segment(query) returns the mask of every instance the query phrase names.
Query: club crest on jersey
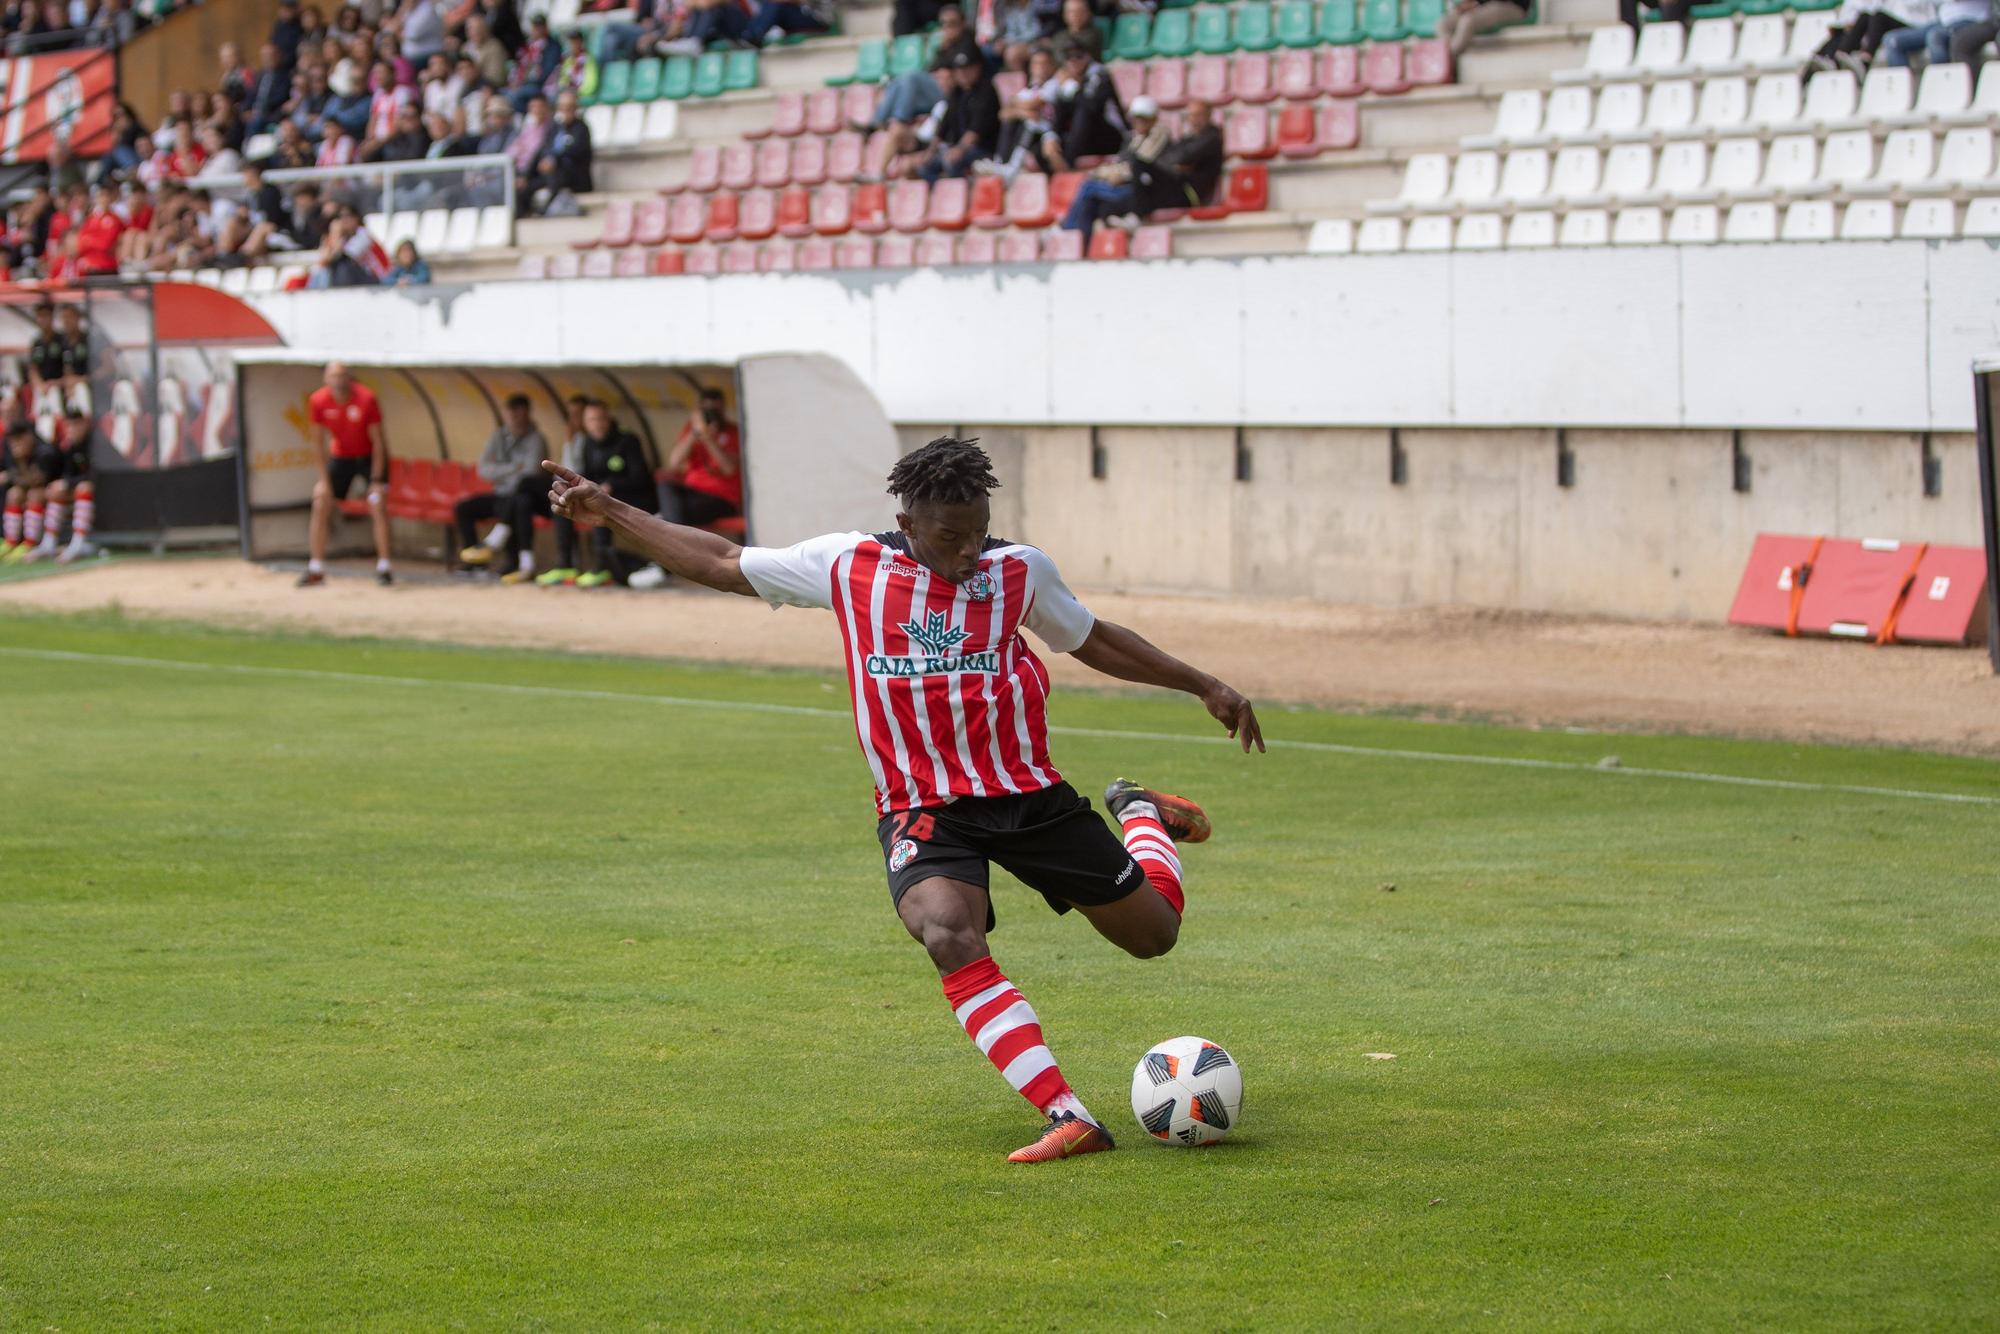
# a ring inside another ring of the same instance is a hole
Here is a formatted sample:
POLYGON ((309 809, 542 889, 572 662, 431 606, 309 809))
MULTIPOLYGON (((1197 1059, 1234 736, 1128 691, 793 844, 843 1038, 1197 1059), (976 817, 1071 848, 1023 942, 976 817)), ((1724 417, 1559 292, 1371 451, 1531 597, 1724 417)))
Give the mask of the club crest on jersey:
POLYGON ((990 602, 995 595, 995 584, 991 576, 983 571, 979 571, 965 582, 964 586, 968 599, 978 602, 990 602))
POLYGON ((905 838, 895 844, 889 857, 888 865, 891 872, 901 871, 917 856, 919 850, 916 843, 905 838))
POLYGON ((968 673, 998 674, 999 654, 993 651, 966 654, 958 651, 969 637, 968 631, 951 625, 947 612, 935 611, 926 614, 921 625, 914 618, 899 627, 909 638, 913 648, 921 651, 907 655, 870 654, 863 664, 869 676, 899 678, 968 673))

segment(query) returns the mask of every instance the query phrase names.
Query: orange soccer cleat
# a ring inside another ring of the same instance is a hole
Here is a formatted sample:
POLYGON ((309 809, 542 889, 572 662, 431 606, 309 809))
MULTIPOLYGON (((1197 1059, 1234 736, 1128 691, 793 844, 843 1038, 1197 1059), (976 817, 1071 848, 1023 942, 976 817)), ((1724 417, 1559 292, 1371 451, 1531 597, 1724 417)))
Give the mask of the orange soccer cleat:
POLYGON ((1033 1143, 1009 1154, 1009 1162, 1024 1163, 1052 1161, 1082 1154, 1112 1150, 1115 1146, 1110 1133, 1101 1127, 1068 1111, 1052 1117, 1046 1131, 1033 1143))
POLYGON ((1122 819, 1123 808, 1136 801, 1150 802, 1157 809, 1161 825, 1175 843, 1198 843, 1208 840, 1212 831, 1208 817, 1198 804, 1187 798, 1147 788, 1129 779, 1119 778, 1108 786, 1105 793, 1106 806, 1115 819, 1122 819))

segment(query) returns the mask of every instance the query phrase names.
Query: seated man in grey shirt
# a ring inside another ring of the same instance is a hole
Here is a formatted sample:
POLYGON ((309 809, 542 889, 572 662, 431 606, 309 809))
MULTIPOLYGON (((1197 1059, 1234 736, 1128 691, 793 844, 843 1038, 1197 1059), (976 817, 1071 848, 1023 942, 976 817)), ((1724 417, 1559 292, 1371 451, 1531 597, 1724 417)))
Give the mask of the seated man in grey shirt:
POLYGON ((496 552, 505 550, 509 559, 505 574, 522 576, 533 573, 533 521, 537 514, 547 515, 549 483, 539 464, 550 452, 532 417, 529 398, 517 392, 506 400, 503 423, 492 433, 477 465, 478 474, 493 488, 490 492, 461 498, 454 507, 454 517, 461 545, 460 562, 471 567, 490 566, 496 552), (476 523, 488 519, 497 520, 482 543, 476 536, 476 523))

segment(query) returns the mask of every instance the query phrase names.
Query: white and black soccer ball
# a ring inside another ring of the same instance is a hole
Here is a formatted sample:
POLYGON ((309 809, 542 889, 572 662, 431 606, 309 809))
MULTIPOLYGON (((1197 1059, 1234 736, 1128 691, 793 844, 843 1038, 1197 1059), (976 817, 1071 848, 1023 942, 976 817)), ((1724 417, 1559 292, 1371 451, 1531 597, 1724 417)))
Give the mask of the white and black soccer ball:
POLYGON ((1197 1147, 1217 1142, 1241 1122, 1242 1082, 1240 1069, 1223 1047, 1199 1037, 1183 1035, 1154 1045, 1138 1063, 1133 1077, 1132 1102, 1134 1114, 1148 1135, 1165 1144, 1197 1147))

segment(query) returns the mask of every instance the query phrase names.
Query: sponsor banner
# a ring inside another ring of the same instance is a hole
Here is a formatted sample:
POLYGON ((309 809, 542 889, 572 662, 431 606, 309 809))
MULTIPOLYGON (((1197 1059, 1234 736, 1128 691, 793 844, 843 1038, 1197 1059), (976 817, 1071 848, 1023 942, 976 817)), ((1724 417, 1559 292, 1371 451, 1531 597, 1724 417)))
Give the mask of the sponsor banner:
POLYGON ((97 157, 111 149, 111 126, 116 103, 116 65, 111 51, 101 48, 0 58, 0 163, 45 162, 55 144, 66 144, 76 157, 97 157))

